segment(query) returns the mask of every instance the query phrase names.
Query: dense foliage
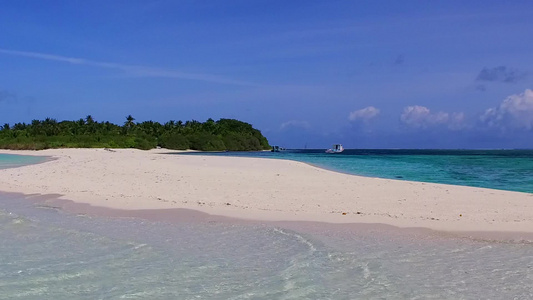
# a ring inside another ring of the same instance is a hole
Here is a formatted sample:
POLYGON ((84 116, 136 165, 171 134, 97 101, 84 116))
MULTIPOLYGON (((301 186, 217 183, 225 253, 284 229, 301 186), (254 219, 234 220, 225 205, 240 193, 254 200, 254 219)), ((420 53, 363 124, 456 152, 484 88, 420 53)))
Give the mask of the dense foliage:
POLYGON ((0 148, 7 149, 22 149, 35 150, 51 148, 98 148, 96 147, 150 149, 159 146, 164 148, 184 150, 188 149, 208 151, 244 151, 269 149, 268 141, 259 130, 253 128, 251 124, 231 119, 221 119, 217 121, 210 119, 203 123, 194 120, 185 122, 179 121, 170 121, 164 124, 151 121, 136 123, 131 115, 126 118, 126 122, 121 126, 108 122, 96 122, 90 115, 77 121, 59 121, 49 118, 42 120, 33 120, 31 124, 17 123, 12 126, 5 124, 0 127, 0 148))

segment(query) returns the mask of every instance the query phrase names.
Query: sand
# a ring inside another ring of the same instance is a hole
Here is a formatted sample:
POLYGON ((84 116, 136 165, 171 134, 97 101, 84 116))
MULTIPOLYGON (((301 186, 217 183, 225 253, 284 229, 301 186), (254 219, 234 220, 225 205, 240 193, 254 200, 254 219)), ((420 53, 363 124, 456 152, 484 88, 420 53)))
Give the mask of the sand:
POLYGON ((533 194, 467 187, 363 177, 333 172, 298 162, 272 159, 234 157, 175 155, 176 151, 161 149, 146 151, 131 149, 53 149, 41 151, 14 151, 0 150, 0 153, 45 156, 54 158, 44 163, 16 168, 0 170, 0 191, 30 194, 59 194, 60 198, 97 207, 127 210, 190 209, 214 215, 252 220, 277 221, 306 221, 336 223, 379 223, 405 228, 420 227, 442 231, 533 232, 533 194))

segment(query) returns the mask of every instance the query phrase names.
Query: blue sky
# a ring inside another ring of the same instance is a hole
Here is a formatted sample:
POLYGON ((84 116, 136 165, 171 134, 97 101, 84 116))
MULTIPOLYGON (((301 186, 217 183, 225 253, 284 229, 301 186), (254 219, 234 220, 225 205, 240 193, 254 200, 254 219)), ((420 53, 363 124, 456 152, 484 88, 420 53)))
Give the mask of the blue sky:
POLYGON ((98 121, 108 120, 121 125, 129 113, 139 121, 197 120, 234 118, 251 123, 269 138, 270 143, 293 148, 326 148, 335 143, 342 143, 348 148, 533 148, 533 17, 533 1, 263 1, 259 0, 195 1, 14 1, 0 0, 0 123, 28 122, 48 117, 71 120, 91 115, 98 121))

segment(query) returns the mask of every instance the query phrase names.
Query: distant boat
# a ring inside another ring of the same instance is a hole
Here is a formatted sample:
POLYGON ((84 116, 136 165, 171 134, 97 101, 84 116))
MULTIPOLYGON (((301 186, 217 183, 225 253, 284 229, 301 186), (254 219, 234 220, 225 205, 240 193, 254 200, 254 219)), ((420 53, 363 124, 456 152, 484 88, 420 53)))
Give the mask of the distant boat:
POLYGON ((331 149, 328 149, 324 152, 329 153, 340 153, 344 151, 344 149, 342 145, 340 144, 334 144, 331 149))
POLYGON ((271 152, 280 152, 284 150, 285 150, 285 148, 278 146, 272 146, 272 148, 271 152))

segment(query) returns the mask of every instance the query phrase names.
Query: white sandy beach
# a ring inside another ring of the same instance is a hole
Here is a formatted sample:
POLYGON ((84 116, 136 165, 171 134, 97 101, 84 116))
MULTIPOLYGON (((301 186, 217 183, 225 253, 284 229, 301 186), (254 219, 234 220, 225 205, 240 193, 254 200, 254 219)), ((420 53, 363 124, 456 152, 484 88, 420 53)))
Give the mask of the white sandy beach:
POLYGON ((0 170, 0 191, 30 194, 61 194, 61 198, 100 207, 126 210, 180 208, 192 209, 216 215, 258 220, 314 221, 336 223, 380 223, 403 227, 420 227, 448 231, 496 231, 533 232, 533 194, 456 186, 362 177, 337 173, 294 161, 235 157, 168 155, 174 151, 162 149, 147 151, 128 149, 117 149, 110 151, 102 149, 55 149, 42 151, 0 151, 0 153, 49 156, 57 159, 44 163, 16 168, 0 170))

